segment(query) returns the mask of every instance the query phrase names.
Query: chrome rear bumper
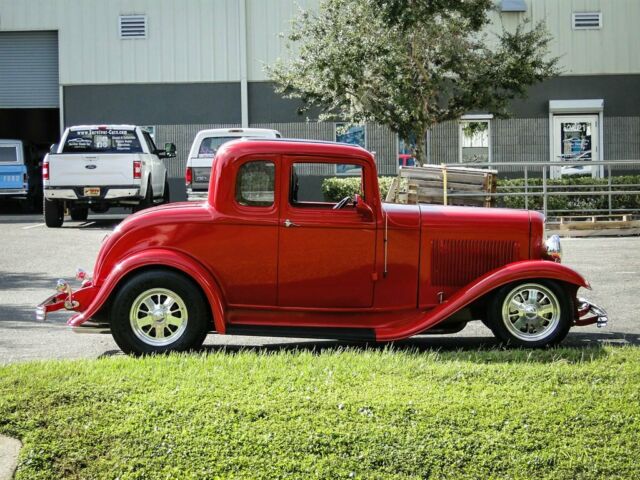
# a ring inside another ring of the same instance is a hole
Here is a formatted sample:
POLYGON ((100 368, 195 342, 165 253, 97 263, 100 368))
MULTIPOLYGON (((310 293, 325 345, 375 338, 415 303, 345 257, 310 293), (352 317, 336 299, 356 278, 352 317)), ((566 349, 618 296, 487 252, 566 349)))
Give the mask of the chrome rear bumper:
POLYGON ((608 314, 604 309, 594 304, 583 298, 578 298, 578 318, 575 322, 576 325, 582 326, 596 324, 599 329, 608 325, 608 314))

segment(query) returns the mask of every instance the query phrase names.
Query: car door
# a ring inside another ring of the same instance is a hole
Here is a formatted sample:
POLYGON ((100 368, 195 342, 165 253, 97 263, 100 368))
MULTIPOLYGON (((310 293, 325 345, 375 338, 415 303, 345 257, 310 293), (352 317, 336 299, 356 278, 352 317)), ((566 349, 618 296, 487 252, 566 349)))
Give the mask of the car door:
POLYGON ((365 201, 371 195, 372 188, 362 181, 367 177, 366 165, 355 160, 313 157, 285 156, 283 162, 281 185, 288 185, 281 193, 280 202, 278 264, 278 306, 285 307, 348 309, 370 307, 373 302, 376 225, 375 218, 366 218, 357 212, 352 202, 348 202, 340 209, 335 209, 336 203, 325 201, 320 192, 320 186, 323 176, 344 172, 361 179, 365 201))

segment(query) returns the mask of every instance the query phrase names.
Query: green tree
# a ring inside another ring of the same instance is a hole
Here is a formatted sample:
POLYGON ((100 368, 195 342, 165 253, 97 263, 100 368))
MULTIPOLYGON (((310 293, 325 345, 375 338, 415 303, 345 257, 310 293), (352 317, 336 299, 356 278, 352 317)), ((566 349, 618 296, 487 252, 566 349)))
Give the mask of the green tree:
POLYGON ((388 126, 409 144, 412 138, 418 139, 415 154, 423 164, 426 160, 424 141, 427 130, 443 121, 457 119, 470 111, 485 110, 499 117, 507 117, 511 99, 525 96, 527 87, 557 74, 557 58, 550 58, 548 47, 550 37, 544 25, 522 22, 515 30, 489 34, 490 14, 494 2, 490 0, 323 0, 317 11, 301 11, 286 37, 291 60, 279 60, 266 69, 285 97, 302 99, 302 111, 319 106, 321 120, 340 118, 352 123, 376 122, 388 126))

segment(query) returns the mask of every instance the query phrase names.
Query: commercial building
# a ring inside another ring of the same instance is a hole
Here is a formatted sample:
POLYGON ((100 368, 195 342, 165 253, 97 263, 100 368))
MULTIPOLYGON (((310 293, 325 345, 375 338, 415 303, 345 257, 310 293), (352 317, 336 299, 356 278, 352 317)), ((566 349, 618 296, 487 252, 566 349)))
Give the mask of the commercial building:
MULTIPOLYGON (((53 143, 64 125, 88 123, 129 123, 150 126, 158 143, 173 141, 178 147, 178 158, 168 166, 172 177, 181 179, 190 143, 198 130, 211 127, 244 126, 278 129, 285 137, 336 140, 336 124, 311 121, 297 113, 297 103, 278 96, 263 67, 286 53, 280 32, 286 32, 299 7, 315 9, 319 0, 0 0, 0 136, 53 143)), ((528 99, 512 103, 513 119, 496 119, 481 113, 437 126, 428 136, 429 159, 433 163, 467 161, 550 161, 583 154, 595 159, 640 159, 640 57, 637 53, 640 33, 636 26, 640 13, 639 0, 496 0, 495 26, 511 26, 525 17, 545 21, 554 39, 551 54, 559 56, 562 75, 531 88, 528 99), (469 130, 468 122, 480 123, 469 130)), ((380 173, 395 174, 400 146, 396 134, 379 125, 367 125, 346 133, 377 155, 380 173)))

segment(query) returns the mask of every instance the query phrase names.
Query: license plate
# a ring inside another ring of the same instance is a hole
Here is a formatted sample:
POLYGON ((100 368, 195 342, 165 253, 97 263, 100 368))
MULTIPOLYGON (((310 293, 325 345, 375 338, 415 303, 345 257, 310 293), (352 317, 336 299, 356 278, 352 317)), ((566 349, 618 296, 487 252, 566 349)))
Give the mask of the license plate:
POLYGON ((98 187, 85 187, 84 190, 84 196, 100 196, 100 188, 98 187))

